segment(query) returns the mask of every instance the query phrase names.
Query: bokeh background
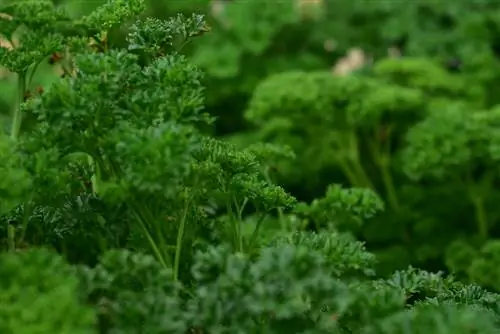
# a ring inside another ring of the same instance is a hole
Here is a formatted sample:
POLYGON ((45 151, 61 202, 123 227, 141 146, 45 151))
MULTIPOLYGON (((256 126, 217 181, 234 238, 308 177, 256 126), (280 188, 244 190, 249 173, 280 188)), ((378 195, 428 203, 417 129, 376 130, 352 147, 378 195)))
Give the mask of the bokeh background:
MULTIPOLYGON (((363 224, 342 227, 357 235, 379 259, 378 273, 382 275, 411 264, 425 269, 450 271, 463 280, 476 282, 500 292, 500 218, 499 165, 495 136, 500 130, 500 123, 496 118, 500 96, 500 1, 495 0, 207 0, 149 0, 147 15, 164 18, 181 13, 197 12, 205 15, 212 30, 186 46, 184 51, 205 73, 207 111, 218 119, 208 132, 242 145, 262 140, 292 147, 297 156, 293 163, 277 161, 273 177, 301 201, 309 202, 324 195, 328 185, 334 183, 356 187, 371 187, 386 201, 386 212, 363 224), (493 115, 485 121, 471 116, 478 113, 493 115)), ((7 71, 0 70, 0 123, 8 128, 16 93, 15 77, 7 71)), ((76 16, 86 14, 105 1, 56 0, 76 16)), ((57 77, 48 63, 39 70, 30 89, 47 86, 57 77)), ((110 43, 120 43, 124 31, 116 31, 109 34, 110 43)))

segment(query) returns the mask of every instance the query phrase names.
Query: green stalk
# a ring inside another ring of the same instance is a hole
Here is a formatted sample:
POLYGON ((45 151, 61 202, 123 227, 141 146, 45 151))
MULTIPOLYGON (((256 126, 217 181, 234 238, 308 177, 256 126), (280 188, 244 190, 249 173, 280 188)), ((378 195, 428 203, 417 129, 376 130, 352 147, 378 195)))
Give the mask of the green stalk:
POLYGON ((266 214, 262 214, 257 222, 254 230, 250 239, 248 246, 248 250, 250 250, 252 249, 254 244, 256 241, 259 234, 260 229, 265 218, 266 218, 266 214))
POLYGON ((351 165, 353 170, 355 170, 359 180, 360 180, 360 187, 368 188, 370 189, 374 189, 373 183, 372 182, 370 178, 367 174, 364 168, 359 160, 360 159, 356 157, 356 159, 351 161, 351 165))
POLYGON ((128 205, 133 211, 139 223, 141 228, 144 232, 153 252, 160 262, 164 267, 168 267, 166 259, 166 252, 162 252, 166 245, 161 228, 157 224, 155 219, 152 215, 147 208, 144 208, 139 205, 133 200, 127 200, 128 205), (151 232, 154 227, 157 239, 159 239, 159 242, 156 241, 151 232))
MULTIPOLYGON (((226 209, 228 213, 228 215, 230 219, 230 226, 232 234, 232 239, 233 247, 234 247, 236 251, 241 251, 242 244, 240 232, 239 228, 238 217, 237 218, 238 213, 234 214, 233 211, 233 205, 230 200, 226 202, 226 209)), ((238 211, 238 208, 236 207, 236 211, 238 211)))
POLYGON ((235 198, 234 201, 234 202, 238 209, 237 211, 238 213, 238 219, 242 220, 243 215, 243 211, 248 203, 248 198, 245 198, 241 206, 239 206, 235 198))
POLYGON ((399 210, 399 202, 394 185, 391 172, 389 171, 389 167, 385 165, 380 165, 380 169, 382 176, 383 183, 386 190, 388 202, 395 211, 399 210))
MULTIPOLYGON (((385 145, 383 153, 377 138, 375 138, 367 143, 369 143, 369 150, 373 160, 378 167, 382 177, 382 181, 386 192, 387 200, 392 209, 396 211, 399 210, 399 201, 390 169, 390 161, 391 159, 389 151, 389 147, 385 145)), ((389 143, 389 133, 386 139, 389 143)))
POLYGON ((361 187, 363 182, 357 179, 359 178, 350 166, 344 159, 339 159, 338 164, 343 173, 349 182, 351 186, 357 187, 361 187))
POLYGON ((373 185, 371 180, 362 165, 359 158, 358 142, 355 131, 349 131, 349 133, 345 135, 341 135, 337 140, 337 145, 338 150, 342 150, 347 152, 347 156, 336 160, 342 171, 352 186, 373 189, 373 185))
POLYGON ((168 266, 164 258, 162 253, 158 247, 147 227, 147 225, 144 221, 144 218, 135 210, 133 210, 133 213, 136 217, 137 221, 138 221, 140 226, 143 231, 145 236, 149 243, 153 253, 157 259, 163 267, 167 268, 168 266))
POLYGON ((240 206, 237 201, 235 197, 233 197, 233 202, 237 213, 236 220, 233 222, 235 226, 236 236, 238 248, 238 251, 241 252, 243 251, 243 238, 241 230, 242 216, 244 208, 246 205, 247 200, 246 198, 241 206, 240 206))
MULTIPOLYGON (((18 80, 17 84, 18 86, 16 103, 13 110, 12 121, 10 135, 11 139, 16 140, 19 138, 23 118, 21 106, 24 101, 24 97, 27 87, 31 82, 36 71, 41 63, 36 63, 33 67, 27 81, 28 71, 22 71, 18 73, 18 80)), ((29 220, 28 213, 31 210, 30 205, 30 199, 25 202, 25 211, 23 217, 21 236, 18 242, 22 242, 24 238, 29 220)), ((9 224, 8 229, 8 237, 9 249, 13 250, 16 248, 15 231, 9 224)))
POLYGON ((186 200, 186 201, 182 217, 180 223, 177 236, 176 247, 174 260, 173 277, 174 281, 177 281, 179 277, 180 257, 182 249, 184 235, 185 227, 186 222, 188 213, 190 200, 186 200))
MULTIPOLYGON (((24 100, 24 96, 26 89, 26 72, 18 72, 18 94, 15 106, 13 110, 12 121, 10 135, 11 139, 16 140, 19 138, 22 121, 22 116, 21 105, 24 100)), ((16 247, 16 232, 14 227, 9 224, 7 227, 7 231, 8 249, 11 251, 15 251, 16 247)), ((26 224, 27 219, 23 219, 23 225, 27 225, 26 224)), ((25 201, 25 211, 27 206, 28 201, 25 201)), ((26 218, 26 211, 24 215, 26 218)), ((22 232, 24 235, 24 230, 22 232)), ((26 226, 23 227, 26 228, 26 226)))
POLYGON ((26 73, 21 71, 18 75, 18 96, 15 107, 13 112, 11 130, 11 138, 15 140, 19 137, 21 127, 22 123, 22 116, 21 105, 24 100, 24 96, 26 89, 26 73))
POLYGON ((489 224, 485 206, 485 201, 489 192, 491 188, 491 184, 494 178, 494 173, 486 173, 479 181, 475 180, 470 169, 466 175, 466 181, 465 185, 468 190, 469 197, 473 205, 475 214, 475 218, 479 234, 482 239, 487 239, 489 235, 489 224))
MULTIPOLYGON (((39 63, 35 63, 32 67, 27 81, 27 86, 30 86, 33 80, 34 76, 36 73, 39 67, 42 63, 43 62, 37 62, 39 63)), ((48 56, 50 55, 45 55, 48 56)))
POLYGON ((396 211, 399 210, 399 201, 392 177, 392 173, 390 171, 390 159, 389 154, 379 154, 378 151, 373 151, 372 154, 374 157, 375 162, 378 166, 381 174, 383 183, 385 188, 388 202, 392 209, 396 211))
POLYGON ((357 135, 355 131, 350 131, 348 137, 349 158, 353 167, 357 174, 359 179, 363 181, 362 185, 367 188, 374 189, 373 184, 370 178, 362 165, 359 155, 359 148, 358 142, 357 135))
POLYGON ((485 208, 484 202, 484 198, 481 196, 476 195, 472 195, 471 198, 475 211, 475 216, 479 234, 483 239, 487 239, 489 234, 488 221, 485 208))
MULTIPOLYGON (((140 226, 143 231, 146 238, 147 239, 153 253, 159 262, 166 268, 168 267, 166 259, 165 253, 161 251, 150 230, 154 227, 156 227, 156 233, 163 248, 167 247, 161 229, 152 215, 149 210, 145 209, 136 203, 132 198, 126 201, 128 206, 130 207, 140 226)), ((111 160, 107 159, 110 175, 106 175, 109 177, 119 177, 121 173, 120 167, 111 160)), ((95 159, 102 171, 105 165, 102 159, 98 158, 95 159)))

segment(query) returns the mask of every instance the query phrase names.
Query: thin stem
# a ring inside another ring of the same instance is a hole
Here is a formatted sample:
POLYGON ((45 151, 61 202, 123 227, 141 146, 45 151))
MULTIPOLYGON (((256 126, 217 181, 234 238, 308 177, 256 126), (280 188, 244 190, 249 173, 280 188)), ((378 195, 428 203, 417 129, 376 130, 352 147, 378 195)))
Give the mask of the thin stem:
POLYGON ((237 216, 233 219, 233 223, 235 228, 236 234, 236 239, 238 250, 240 253, 243 249, 243 239, 241 230, 242 218, 243 211, 247 201, 249 200, 245 199, 240 207, 239 203, 235 197, 233 197, 233 201, 236 211, 237 216))
POLYGON ((186 222, 188 213, 190 200, 188 199, 187 198, 185 205, 182 217, 180 223, 177 236, 175 256, 174 260, 173 277, 174 281, 177 281, 179 277, 180 257, 182 249, 184 235, 185 227, 186 222))
MULTIPOLYGON (((144 209, 132 199, 127 199, 127 204, 136 218, 150 246, 153 253, 162 266, 166 268, 168 267, 166 259, 163 252, 159 248, 150 231, 150 226, 153 225, 157 228, 157 237, 159 238, 164 249, 168 248, 163 237, 162 231, 156 223, 155 225, 155 220, 151 213, 146 209, 144 209)), ((109 168, 108 173, 109 173, 108 177, 118 177, 122 174, 120 168, 112 159, 107 159, 107 165, 109 168)), ((102 158, 94 157, 94 159, 100 167, 102 172, 105 165, 102 158)))
POLYGON ((11 138, 15 140, 19 137, 21 127, 22 123, 22 116, 21 105, 24 100, 24 96, 26 89, 26 73, 20 72, 18 75, 18 97, 16 105, 13 112, 12 122, 11 129, 11 138))
POLYGON ((351 186, 358 187, 358 186, 362 186, 362 181, 359 181, 357 175, 345 160, 342 159, 338 161, 338 164, 351 186))
POLYGON ((150 209, 143 205, 140 206, 142 216, 145 217, 145 221, 148 223, 152 230, 154 228, 156 235, 156 239, 161 247, 162 251, 163 249, 165 251, 163 253, 166 258, 168 256, 168 252, 166 249, 168 245, 167 244, 164 237, 164 231, 162 225, 158 223, 158 218, 154 217, 150 209))
POLYGON ((475 209, 475 213, 476 221, 478 228, 479 234, 482 238, 487 239, 489 234, 488 221, 485 208, 483 196, 474 195, 470 197, 472 198, 471 199, 475 209))
POLYGON ((391 172, 389 170, 388 166, 381 166, 381 170, 382 178, 384 185, 386 189, 387 197, 388 201, 391 206, 393 210, 399 210, 399 202, 394 185, 391 172))
POLYGON ((348 143, 347 147, 349 148, 349 154, 348 156, 351 164, 358 176, 358 180, 362 180, 362 186, 367 188, 374 189, 373 184, 370 178, 362 165, 359 155, 358 140, 357 135, 355 131, 350 131, 348 137, 347 136, 348 143))
POLYGON ((243 212, 245 208, 248 203, 248 198, 245 198, 241 206, 239 206, 235 198, 234 201, 234 202, 236 206, 238 209, 237 211, 238 215, 238 219, 242 220, 243 214, 243 212))
MULTIPOLYGON (((399 201, 390 169, 390 163, 391 157, 388 145, 384 145, 383 153, 377 137, 372 140, 369 143, 370 148, 369 150, 373 160, 378 167, 379 168, 386 193, 388 202, 392 209, 396 211, 399 210, 399 201)), ((386 143, 389 143, 390 139, 390 130, 388 134, 387 133, 386 143)))
POLYGON ((235 222, 237 219, 234 214, 232 204, 230 200, 226 200, 226 208, 228 215, 230 221, 229 221, 231 232, 232 241, 233 247, 237 250, 239 246, 238 235, 238 229, 235 222))
POLYGON ((335 140, 335 147, 343 154, 337 159, 337 163, 340 168, 352 187, 374 188, 370 179, 362 166, 359 158, 358 143, 355 131, 350 131, 347 133, 340 134, 335 140))
POLYGON ((283 208, 279 207, 277 209, 278 213, 278 217, 280 224, 281 229, 283 233, 284 233, 288 232, 288 228, 286 224, 285 223, 285 216, 283 212, 283 208))
POLYGON ((370 144, 370 151, 373 159, 375 163, 378 167, 382 177, 382 181, 386 192, 387 200, 392 209, 396 211, 399 210, 399 202, 396 190, 394 186, 392 175, 390 171, 390 157, 389 153, 380 153, 380 146, 375 144, 370 144))
POLYGON ((359 160, 360 159, 357 159, 350 162, 353 169, 354 170, 355 170, 359 180, 362 180, 359 182, 361 187, 370 188, 370 189, 374 189, 374 187, 370 178, 367 174, 365 170, 359 160))
POLYGON ((486 213, 485 204, 485 200, 491 188, 491 183, 494 177, 494 173, 487 173, 482 176, 478 181, 474 179, 471 166, 465 176, 466 183, 465 184, 468 190, 469 197, 473 205, 475 213, 475 218, 479 234, 483 239, 487 239, 489 234, 489 225, 488 218, 486 213))
POLYGON ((147 227, 145 220, 141 215, 136 209, 138 209, 133 207, 132 205, 133 210, 132 210, 134 215, 135 215, 138 222, 143 231, 145 236, 149 243, 154 255, 155 255, 157 259, 163 267, 167 268, 168 266, 162 253, 158 247, 147 227))
MULTIPOLYGON (((34 64, 28 77, 27 84, 28 88, 30 86, 33 80, 34 76, 36 73, 39 67, 42 63, 43 62, 39 62, 34 64)), ((47 54, 46 56, 48 56, 47 54)))
POLYGON ((261 227, 264 220, 266 216, 265 214, 262 214, 256 224, 256 226, 253 232, 248 245, 248 250, 251 250, 253 246, 256 241, 261 227))

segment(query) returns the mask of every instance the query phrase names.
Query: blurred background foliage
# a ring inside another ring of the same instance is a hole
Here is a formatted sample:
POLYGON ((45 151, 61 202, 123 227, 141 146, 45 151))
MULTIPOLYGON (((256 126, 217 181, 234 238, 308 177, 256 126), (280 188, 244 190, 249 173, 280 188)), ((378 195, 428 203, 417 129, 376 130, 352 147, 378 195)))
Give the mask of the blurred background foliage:
MULTIPOLYGON (((410 264, 431 270, 449 270, 464 280, 473 281, 500 292, 500 248, 498 172, 500 122, 498 107, 500 95, 500 2, 496 0, 381 0, 275 0, 150 0, 147 15, 165 19, 180 12, 205 14, 212 30, 186 47, 186 51, 194 62, 204 70, 208 111, 218 118, 211 132, 243 145, 260 141, 284 144, 292 147, 298 157, 293 163, 277 161, 270 175, 300 200, 306 202, 324 196, 328 184, 339 183, 348 186, 369 187, 381 194, 387 205, 385 212, 365 225, 344 227, 357 235, 379 259, 378 272, 382 275, 410 264)), ((0 73, 0 114, 2 125, 8 127, 17 89, 14 76, 3 69, 0 73)), ((76 16, 88 13, 106 0, 58 0, 57 3, 76 16)), ((48 85, 57 77, 57 67, 48 61, 37 73, 29 90, 35 91, 48 85)), ((123 30, 108 34, 109 43, 120 43, 124 35, 123 30)))

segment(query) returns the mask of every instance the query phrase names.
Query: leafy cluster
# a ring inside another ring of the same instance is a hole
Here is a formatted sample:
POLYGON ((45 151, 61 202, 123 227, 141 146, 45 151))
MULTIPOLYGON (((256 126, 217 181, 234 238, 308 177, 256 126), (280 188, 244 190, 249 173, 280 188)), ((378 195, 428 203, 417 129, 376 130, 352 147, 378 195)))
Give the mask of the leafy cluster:
MULTIPOLYGON (((500 129, 498 106, 489 106, 482 92, 467 90, 470 78, 464 75, 450 74, 430 60, 408 57, 395 60, 389 59, 380 60, 364 73, 336 77, 327 72, 285 72, 268 77, 257 86, 245 114, 248 120, 257 126, 259 130, 247 135, 239 135, 238 142, 244 143, 246 139, 271 141, 291 146, 299 158, 292 162, 281 160, 276 163, 282 179, 301 184, 312 182, 307 189, 315 189, 318 181, 308 175, 317 175, 332 182, 341 179, 350 186, 370 189, 384 197, 388 211, 364 229, 351 229, 379 248, 379 252, 388 254, 387 263, 398 264, 393 254, 398 243, 405 250, 399 254, 402 263, 419 263, 425 265, 454 254, 444 249, 457 240, 462 240, 478 250, 498 234, 498 213, 494 205, 499 195, 496 185, 499 180, 498 133, 500 129)), ((444 259, 449 264, 456 262, 452 259, 444 259)), ((450 266, 454 272, 460 269, 450 266)), ((470 272, 466 276, 477 277, 470 272)))
MULTIPOLYGON (((452 2, 419 0, 410 2, 390 1, 376 2, 368 0, 340 1, 328 0, 312 1, 288 0, 259 5, 251 1, 200 1, 195 4, 170 5, 163 1, 150 6, 167 10, 205 9, 213 30, 188 50, 192 60, 208 74, 207 107, 211 114, 217 115, 216 134, 231 134, 231 139, 242 148, 253 142, 266 141, 291 147, 295 153, 295 160, 283 159, 273 160, 269 175, 302 201, 313 202, 332 183, 373 190, 385 200, 387 210, 366 224, 348 224, 350 230, 367 243, 379 259, 378 272, 384 275, 411 264, 431 270, 447 269, 466 280, 492 287, 497 276, 495 262, 482 252, 498 242, 500 212, 496 203, 500 200, 497 150, 498 108, 500 22, 498 18, 499 1, 456 1, 452 2), (346 76, 342 67, 350 66, 351 74, 346 76), (479 260, 482 270, 475 269, 479 260)), ((309 218, 307 228, 318 229, 317 224, 309 218)))

